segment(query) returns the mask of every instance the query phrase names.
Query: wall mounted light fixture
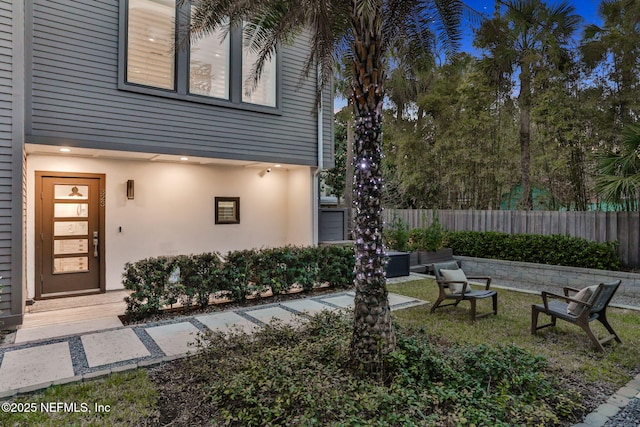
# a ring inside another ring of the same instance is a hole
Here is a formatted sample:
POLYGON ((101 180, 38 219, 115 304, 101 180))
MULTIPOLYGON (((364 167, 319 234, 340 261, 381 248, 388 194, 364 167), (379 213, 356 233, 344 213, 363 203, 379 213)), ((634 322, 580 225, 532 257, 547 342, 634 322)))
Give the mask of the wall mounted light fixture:
POLYGON ((133 200, 134 198, 134 180, 128 180, 126 184, 126 191, 127 199, 133 200))

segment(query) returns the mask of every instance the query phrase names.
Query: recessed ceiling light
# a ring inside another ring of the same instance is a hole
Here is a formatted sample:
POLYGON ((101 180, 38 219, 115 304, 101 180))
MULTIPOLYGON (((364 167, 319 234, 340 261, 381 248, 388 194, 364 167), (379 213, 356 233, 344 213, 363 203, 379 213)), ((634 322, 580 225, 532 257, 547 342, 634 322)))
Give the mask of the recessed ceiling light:
POLYGON ((190 159, 187 157, 180 157, 180 160, 183 161, 187 161, 190 159))
POLYGON ((279 168, 283 166, 279 164, 275 164, 274 167, 279 168))
POLYGON ((71 152, 71 149, 69 148, 60 148, 59 151, 62 152, 71 152))

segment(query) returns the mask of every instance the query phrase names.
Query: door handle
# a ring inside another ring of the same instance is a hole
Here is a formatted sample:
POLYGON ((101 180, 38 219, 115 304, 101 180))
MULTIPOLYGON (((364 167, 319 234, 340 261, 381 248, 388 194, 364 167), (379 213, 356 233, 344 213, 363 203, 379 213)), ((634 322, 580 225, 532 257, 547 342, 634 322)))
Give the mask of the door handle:
POLYGON ((98 231, 94 231, 93 234, 94 255, 95 258, 99 257, 98 256, 98 246, 99 242, 98 237, 98 231))

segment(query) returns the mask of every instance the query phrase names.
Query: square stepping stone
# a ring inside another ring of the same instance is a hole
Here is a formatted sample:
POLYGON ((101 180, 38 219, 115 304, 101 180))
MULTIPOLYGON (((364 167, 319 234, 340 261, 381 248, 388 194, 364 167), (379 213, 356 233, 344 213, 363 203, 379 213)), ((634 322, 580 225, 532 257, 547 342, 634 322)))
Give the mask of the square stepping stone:
POLYGON ((69 346, 67 341, 53 344, 44 345, 6 352, 0 367, 0 391, 12 390, 59 380, 75 376, 69 346))
POLYGON ((334 308, 329 306, 313 300, 309 299, 300 299, 281 303, 281 305, 302 313, 303 312, 312 315, 316 314, 324 310, 331 310, 334 308))
POLYGON ((426 301, 417 300, 413 298, 391 293, 389 293, 389 303, 392 309, 396 309, 399 304, 403 306, 399 308, 407 308, 419 305, 426 304, 426 301))
POLYGON ((293 322, 293 318, 299 316, 280 307, 274 306, 275 307, 260 308, 258 309, 245 311, 245 315, 246 314, 266 324, 271 322, 273 320, 279 320, 285 323, 289 323, 293 322))
POLYGON ((194 317, 199 321, 213 331, 221 331, 225 332, 233 329, 238 328, 246 332, 250 332, 258 328, 258 325, 243 317, 233 312, 224 312, 220 313, 216 313, 198 316, 194 317))
POLYGON ((81 337, 89 367, 94 367, 149 356, 151 355, 149 351, 131 328, 122 329, 85 335, 81 337))
POLYGON ((167 356, 179 355, 187 353, 189 351, 196 351, 195 347, 188 345, 195 342, 199 331, 195 326, 187 322, 183 322, 174 324, 164 325, 146 328, 145 330, 158 345, 167 356))
POLYGON ((322 301, 332 304, 341 308, 353 308, 354 304, 354 296, 350 294, 343 294, 345 295, 340 295, 332 297, 322 298, 322 301))

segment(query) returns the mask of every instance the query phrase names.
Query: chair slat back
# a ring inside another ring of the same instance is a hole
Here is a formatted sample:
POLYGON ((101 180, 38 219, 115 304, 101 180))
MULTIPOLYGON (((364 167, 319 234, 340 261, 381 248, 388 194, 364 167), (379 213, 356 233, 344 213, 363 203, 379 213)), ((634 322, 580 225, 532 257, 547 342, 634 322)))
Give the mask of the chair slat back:
POLYGON ((447 270, 454 270, 459 269, 459 267, 457 263, 457 261, 449 261, 445 262, 432 264, 432 266, 436 279, 436 280, 440 281, 445 280, 443 276, 442 275, 440 270, 444 269, 447 270))
POLYGON ((621 280, 617 280, 613 282, 609 282, 601 283, 599 287, 600 292, 597 295, 593 301, 593 304, 590 310, 590 313, 597 313, 601 311, 608 306, 608 305, 618 288, 621 283, 621 280))

